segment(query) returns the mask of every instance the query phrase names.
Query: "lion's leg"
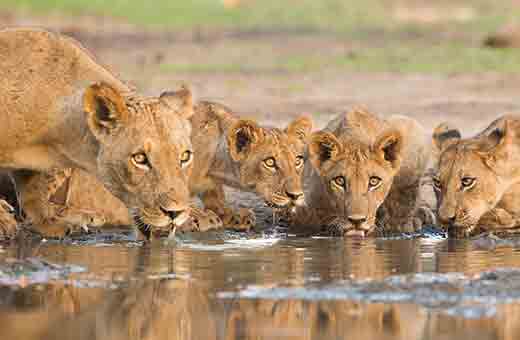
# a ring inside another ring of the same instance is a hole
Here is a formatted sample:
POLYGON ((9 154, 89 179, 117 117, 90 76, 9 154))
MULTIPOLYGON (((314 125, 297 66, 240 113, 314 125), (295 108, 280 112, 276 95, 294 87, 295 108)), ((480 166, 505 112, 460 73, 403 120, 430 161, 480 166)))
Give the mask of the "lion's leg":
POLYGON ((45 237, 54 238, 61 238, 71 233, 78 232, 88 232, 90 227, 100 227, 104 225, 105 221, 94 214, 90 214, 87 212, 72 208, 59 209, 61 207, 53 207, 55 212, 52 217, 44 217, 35 222, 32 221, 31 229, 45 237))
POLYGON ((518 199, 520 191, 520 184, 514 184, 502 197, 502 198, 495 207, 481 217, 478 223, 479 230, 502 232, 507 232, 516 233, 520 228, 520 200, 518 199))
POLYGON ((482 216, 478 223, 478 230, 489 232, 511 232, 516 233, 520 227, 520 218, 505 209, 501 208, 495 208, 482 216))
POLYGON ((424 212, 424 207, 419 207, 418 202, 420 188, 419 183, 410 186, 402 187, 395 186, 391 189, 388 195, 378 211, 378 225, 382 226, 384 232, 396 233, 405 232, 414 232, 420 230, 423 224, 427 224, 427 221, 422 221, 422 215, 429 217, 431 215, 424 212))
POLYGON ((282 216, 288 223, 291 231, 296 233, 315 234, 323 230, 329 230, 330 218, 322 218, 319 210, 311 207, 306 206, 304 207, 297 207, 294 211, 290 211, 284 210, 282 216))
POLYGON ((0 240, 9 239, 13 238, 16 234, 17 230, 17 222, 14 215, 15 212, 13 207, 3 199, 0 199, 0 240))
POLYGON ((226 205, 224 191, 222 185, 217 184, 211 189, 205 192, 201 195, 201 199, 206 209, 212 210, 214 212, 220 217, 225 228, 233 229, 239 231, 248 231, 256 224, 256 218, 254 212, 250 209, 242 208, 237 212, 234 211, 226 205))
POLYGON ((20 175, 16 176, 17 184, 20 187, 23 209, 31 223, 31 228, 37 232, 47 237, 61 237, 72 231, 79 230, 86 230, 87 226, 101 226, 104 222, 103 218, 91 212, 69 206, 69 199, 71 187, 71 177, 73 172, 69 168, 64 170, 57 170, 50 173, 36 173, 20 175))

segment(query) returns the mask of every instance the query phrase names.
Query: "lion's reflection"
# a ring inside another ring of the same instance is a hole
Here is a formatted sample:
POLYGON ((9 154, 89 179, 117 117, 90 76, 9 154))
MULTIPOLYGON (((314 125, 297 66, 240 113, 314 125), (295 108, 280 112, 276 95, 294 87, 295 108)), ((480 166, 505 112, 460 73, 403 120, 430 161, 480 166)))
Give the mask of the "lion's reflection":
POLYGON ((383 339, 438 339, 447 334, 471 335, 473 340, 490 339, 516 339, 520 333, 520 326, 515 323, 520 315, 520 305, 514 304, 498 307, 494 317, 479 319, 465 319, 427 310, 413 304, 365 304, 349 301, 322 301, 235 299, 219 299, 212 290, 198 285, 195 281, 160 280, 133 284, 128 287, 114 290, 91 288, 79 288, 60 285, 32 287, 3 294, 6 300, 2 304, 16 307, 2 309, 0 319, 3 339, 108 339, 112 340, 153 339, 209 339, 383 339))

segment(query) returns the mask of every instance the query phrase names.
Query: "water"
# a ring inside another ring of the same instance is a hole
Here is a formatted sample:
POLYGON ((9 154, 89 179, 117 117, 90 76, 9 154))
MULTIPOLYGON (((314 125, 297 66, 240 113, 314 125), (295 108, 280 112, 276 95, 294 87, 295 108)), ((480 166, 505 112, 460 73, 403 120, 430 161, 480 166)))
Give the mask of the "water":
POLYGON ((162 239, 147 243, 136 241, 132 234, 110 233, 61 241, 31 241, 14 243, 0 247, 0 339, 455 339, 459 336, 471 336, 472 340, 495 339, 518 339, 520 326, 516 321, 520 314, 520 239, 447 240, 433 233, 415 237, 376 239, 306 238, 275 232, 245 236, 228 232, 220 233, 179 235, 173 240, 162 239))

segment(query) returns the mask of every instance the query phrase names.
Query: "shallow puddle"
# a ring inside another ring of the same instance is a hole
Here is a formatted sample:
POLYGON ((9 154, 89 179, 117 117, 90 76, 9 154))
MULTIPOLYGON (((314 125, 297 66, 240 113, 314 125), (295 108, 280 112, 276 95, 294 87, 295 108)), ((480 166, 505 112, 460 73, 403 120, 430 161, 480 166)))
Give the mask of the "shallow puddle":
POLYGON ((520 313, 520 244, 515 238, 502 241, 491 238, 465 241, 447 240, 434 233, 413 237, 378 239, 302 238, 278 232, 245 236, 231 232, 202 235, 184 234, 170 240, 162 239, 146 244, 135 239, 132 234, 108 233, 62 241, 32 242, 4 245, 0 250, 0 334, 2 339, 366 339, 454 339, 458 335, 471 336, 472 340, 489 339, 516 339, 520 334, 520 325, 516 321, 520 313))

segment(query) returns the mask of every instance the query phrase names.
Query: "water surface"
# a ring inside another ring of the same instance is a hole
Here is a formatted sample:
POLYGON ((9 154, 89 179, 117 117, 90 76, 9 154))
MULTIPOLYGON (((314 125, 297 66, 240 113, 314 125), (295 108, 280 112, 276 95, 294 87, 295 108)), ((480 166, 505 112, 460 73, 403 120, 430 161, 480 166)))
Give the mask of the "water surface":
POLYGON ((520 325, 516 321, 520 315, 520 244, 516 239, 447 240, 432 232, 418 237, 377 239, 305 238, 288 235, 281 231, 244 236, 237 233, 183 234, 172 240, 161 239, 148 243, 137 241, 131 233, 110 233, 61 241, 17 242, 0 247, 0 290, 1 338, 32 339, 378 339, 453 339, 457 336, 470 336, 474 339, 516 339, 520 334, 520 325))

